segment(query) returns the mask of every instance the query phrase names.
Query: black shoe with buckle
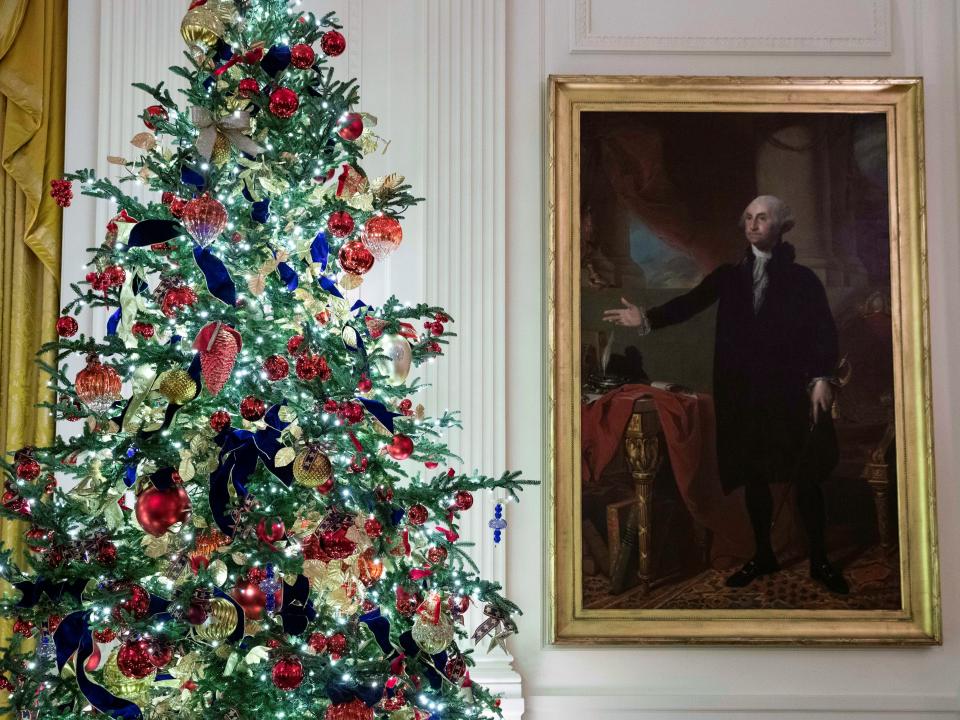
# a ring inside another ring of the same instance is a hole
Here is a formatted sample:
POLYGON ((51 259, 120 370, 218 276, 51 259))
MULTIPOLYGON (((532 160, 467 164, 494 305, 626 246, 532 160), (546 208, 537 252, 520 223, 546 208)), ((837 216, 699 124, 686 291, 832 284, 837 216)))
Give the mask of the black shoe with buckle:
POLYGON ((755 557, 748 562, 739 570, 728 577, 725 584, 729 587, 736 588, 741 588, 746 586, 753 582, 756 578, 774 573, 781 569, 775 558, 771 558, 767 559, 755 557))
POLYGON ((811 560, 810 565, 810 577, 818 582, 831 592, 843 595, 849 594, 850 590, 847 582, 841 573, 837 570, 826 560, 816 561, 811 560))

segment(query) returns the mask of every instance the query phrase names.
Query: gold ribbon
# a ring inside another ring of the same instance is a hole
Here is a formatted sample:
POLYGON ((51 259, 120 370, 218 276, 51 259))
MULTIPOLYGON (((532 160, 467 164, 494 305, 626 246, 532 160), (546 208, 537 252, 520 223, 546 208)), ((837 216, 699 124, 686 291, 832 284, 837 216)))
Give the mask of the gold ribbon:
POLYGON ((216 120, 211 112, 206 108, 194 106, 191 110, 192 122, 199 131, 199 136, 196 142, 197 149, 205 159, 210 160, 218 132, 226 137, 232 145, 242 152, 255 156, 263 152, 264 148, 245 134, 251 130, 251 118, 249 112, 241 110, 235 111, 231 114, 216 120))

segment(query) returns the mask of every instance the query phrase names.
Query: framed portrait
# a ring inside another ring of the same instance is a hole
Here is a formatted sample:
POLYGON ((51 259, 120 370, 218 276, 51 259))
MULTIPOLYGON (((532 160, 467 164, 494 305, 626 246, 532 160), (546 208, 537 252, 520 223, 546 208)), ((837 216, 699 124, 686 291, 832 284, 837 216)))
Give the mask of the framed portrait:
POLYGON ((923 174, 922 84, 919 79, 638 77, 566 77, 550 78, 549 226, 550 470, 552 640, 559 643, 937 644, 941 636, 932 443, 923 174))

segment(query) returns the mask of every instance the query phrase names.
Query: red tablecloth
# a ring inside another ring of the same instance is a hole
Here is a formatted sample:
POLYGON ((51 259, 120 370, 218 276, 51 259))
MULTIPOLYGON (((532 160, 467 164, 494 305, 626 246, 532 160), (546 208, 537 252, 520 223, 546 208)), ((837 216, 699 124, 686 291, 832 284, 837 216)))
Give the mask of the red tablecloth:
MULTIPOLYGON (((741 490, 725 495, 721 488, 717 467, 713 398, 708 394, 686 395, 643 384, 624 385, 581 408, 582 466, 582 483, 598 483, 605 468, 623 449, 623 437, 635 400, 644 395, 652 396, 666 442, 672 471, 679 491, 693 519, 714 533, 711 554, 715 567, 731 567, 751 557, 753 553, 753 538, 741 490)), ((792 503, 787 502, 778 516, 774 534, 774 546, 782 550, 791 543, 796 527, 792 503)), ((784 488, 775 488, 775 507, 782 507, 784 488)))

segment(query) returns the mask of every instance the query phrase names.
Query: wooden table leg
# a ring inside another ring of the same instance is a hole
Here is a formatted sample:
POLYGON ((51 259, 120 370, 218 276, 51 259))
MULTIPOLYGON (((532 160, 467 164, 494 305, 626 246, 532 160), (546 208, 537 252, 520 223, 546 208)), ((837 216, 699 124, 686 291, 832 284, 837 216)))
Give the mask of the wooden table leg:
POLYGON ((652 516, 653 484, 661 458, 659 435, 660 427, 657 412, 652 397, 646 396, 636 400, 625 434, 625 451, 627 460, 635 486, 635 494, 637 506, 638 574, 640 592, 647 593, 653 580, 652 553, 652 516))

